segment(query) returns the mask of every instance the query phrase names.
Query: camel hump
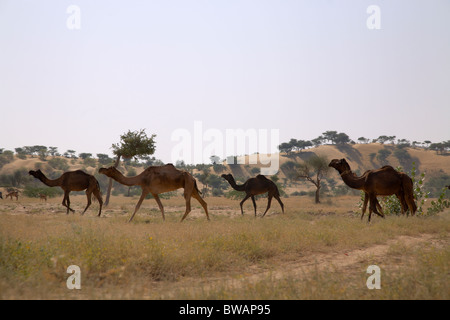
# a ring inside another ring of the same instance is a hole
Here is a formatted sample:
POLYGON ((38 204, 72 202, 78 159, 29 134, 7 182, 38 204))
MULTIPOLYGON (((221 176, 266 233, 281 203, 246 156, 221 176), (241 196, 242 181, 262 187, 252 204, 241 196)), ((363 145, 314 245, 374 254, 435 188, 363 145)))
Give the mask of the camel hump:
POLYGON ((262 180, 270 180, 268 178, 263 175, 259 174, 255 177, 262 180))
POLYGON ((75 171, 77 174, 81 174, 90 176, 91 175, 87 173, 82 170, 77 170, 75 171))

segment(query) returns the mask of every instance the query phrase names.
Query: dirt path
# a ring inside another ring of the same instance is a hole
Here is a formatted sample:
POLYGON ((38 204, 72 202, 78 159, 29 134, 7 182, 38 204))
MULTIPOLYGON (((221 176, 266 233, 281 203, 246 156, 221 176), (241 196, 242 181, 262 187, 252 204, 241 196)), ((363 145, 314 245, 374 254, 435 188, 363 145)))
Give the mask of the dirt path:
MULTIPOLYGON (((427 244, 436 247, 442 247, 448 245, 447 240, 437 239, 436 235, 428 234, 423 234, 419 236, 400 236, 390 240, 383 244, 374 245, 366 248, 352 250, 346 252, 318 253, 310 254, 300 258, 294 262, 282 263, 266 269, 256 265, 247 269, 245 274, 204 278, 200 279, 196 278, 187 278, 177 283, 177 289, 186 290, 193 292, 200 290, 204 292, 217 287, 217 285, 229 288, 237 288, 245 284, 255 283, 265 279, 280 280, 288 276, 296 278, 301 278, 307 276, 312 272, 319 272, 332 270, 336 272, 351 272, 361 267, 360 265, 366 263, 369 257, 371 261, 384 261, 389 252, 392 247, 399 246, 406 248, 411 248, 421 245, 427 244)), ((169 299, 171 293, 167 293, 169 299)))

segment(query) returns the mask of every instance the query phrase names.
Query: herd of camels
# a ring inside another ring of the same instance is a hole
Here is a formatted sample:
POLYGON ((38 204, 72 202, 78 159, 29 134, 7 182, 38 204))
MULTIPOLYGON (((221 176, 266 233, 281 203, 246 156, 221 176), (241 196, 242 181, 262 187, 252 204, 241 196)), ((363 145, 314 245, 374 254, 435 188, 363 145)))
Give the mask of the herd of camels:
MULTIPOLYGON (((393 167, 387 166, 374 170, 369 170, 360 176, 353 173, 346 159, 333 159, 328 166, 337 170, 345 184, 351 188, 363 191, 365 195, 361 218, 362 220, 369 202, 369 214, 368 221, 370 222, 372 212, 384 218, 384 214, 376 196, 383 196, 396 195, 400 201, 402 214, 409 211, 413 216, 417 209, 413 193, 413 181, 406 173, 396 171, 393 167)), ((181 220, 185 219, 191 210, 191 198, 195 198, 202 206, 208 220, 210 220, 206 203, 200 195, 195 178, 189 172, 176 169, 171 163, 161 166, 150 166, 137 176, 127 178, 114 167, 100 168, 99 173, 105 175, 126 186, 141 186, 142 193, 128 222, 131 222, 147 195, 151 194, 156 201, 162 214, 163 221, 165 219, 163 206, 158 195, 167 192, 183 188, 186 208, 181 220)), ((35 170, 28 173, 49 187, 60 187, 64 192, 62 205, 67 208, 67 213, 75 211, 70 207, 69 195, 71 191, 81 191, 86 190, 87 204, 82 214, 84 214, 91 204, 92 194, 98 200, 99 206, 98 216, 101 215, 103 201, 99 183, 95 177, 80 170, 66 172, 58 178, 53 180, 46 177, 41 170, 35 170)), ((276 198, 284 214, 284 205, 280 198, 280 194, 275 183, 261 174, 249 179, 242 185, 238 185, 231 174, 223 174, 222 177, 237 191, 245 192, 245 197, 240 203, 241 212, 243 216, 243 204, 248 198, 252 199, 256 218, 256 203, 254 196, 267 193, 268 197, 267 207, 262 217, 266 214, 270 207, 272 198, 276 198)))

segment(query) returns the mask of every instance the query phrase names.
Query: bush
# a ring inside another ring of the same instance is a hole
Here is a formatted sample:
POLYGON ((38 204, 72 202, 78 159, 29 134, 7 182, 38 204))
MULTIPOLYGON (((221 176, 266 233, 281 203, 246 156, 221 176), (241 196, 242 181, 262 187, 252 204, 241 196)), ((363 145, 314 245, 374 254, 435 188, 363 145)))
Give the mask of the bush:
POLYGON ((51 198, 58 196, 63 195, 63 192, 61 188, 45 187, 40 187, 26 186, 23 192, 24 195, 31 198, 39 198, 39 194, 43 194, 51 198))

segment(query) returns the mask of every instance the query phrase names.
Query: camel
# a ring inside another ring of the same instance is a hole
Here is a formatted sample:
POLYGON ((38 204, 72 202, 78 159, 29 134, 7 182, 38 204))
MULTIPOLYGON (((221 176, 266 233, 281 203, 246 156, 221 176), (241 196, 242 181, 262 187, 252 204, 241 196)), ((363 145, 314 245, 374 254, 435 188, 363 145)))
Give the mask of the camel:
POLYGON ((17 191, 10 191, 10 193, 9 191, 7 195, 6 193, 5 199, 8 199, 6 198, 10 197, 12 201, 14 196, 18 202, 19 192, 17 191))
POLYGON ((350 167, 345 159, 333 159, 328 166, 335 168, 340 174, 345 184, 354 189, 362 190, 365 194, 364 202, 361 219, 363 219, 368 200, 370 201, 368 222, 370 222, 372 211, 384 218, 384 215, 378 202, 377 195, 386 196, 395 194, 400 200, 403 215, 408 208, 413 216, 418 208, 414 202, 413 187, 413 183, 411 178, 404 173, 396 171, 392 166, 385 166, 379 169, 366 171, 364 174, 358 177, 352 172, 350 167), (381 213, 377 211, 380 209, 381 213))
POLYGON ((71 171, 63 173, 60 177, 54 180, 49 179, 39 170, 35 171, 29 171, 29 174, 38 179, 46 185, 50 187, 60 186, 64 191, 64 195, 62 203, 67 209, 67 214, 69 214, 69 210, 74 213, 75 211, 70 208, 70 204, 69 193, 72 191, 81 191, 86 190, 87 201, 87 205, 82 213, 82 216, 84 214, 91 204, 92 193, 97 198, 100 207, 99 210, 98 217, 100 217, 103 203, 102 196, 99 184, 96 178, 92 175, 88 174, 81 170, 71 171))
POLYGON ((249 198, 253 199, 252 200, 255 212, 255 218, 257 214, 256 211, 256 204, 254 196, 268 192, 268 202, 267 207, 262 217, 264 217, 271 205, 272 197, 275 197, 279 203, 282 209, 283 214, 284 212, 284 206, 281 200, 278 188, 274 182, 268 179, 262 175, 258 175, 254 178, 248 179, 245 183, 241 185, 237 185, 232 175, 230 174, 222 174, 221 177, 228 181, 232 188, 238 191, 242 191, 246 193, 246 195, 240 203, 241 211, 242 216, 244 214, 243 209, 243 203, 249 198))
POLYGON ((191 210, 191 197, 195 198, 202 206, 206 214, 207 219, 210 221, 206 203, 201 197, 195 180, 190 173, 176 169, 172 164, 167 164, 162 166, 150 166, 137 176, 131 177, 126 177, 114 167, 104 168, 100 168, 99 173, 103 174, 126 186, 133 186, 137 185, 141 187, 142 193, 133 213, 128 222, 131 222, 146 196, 150 193, 156 201, 161 211, 163 220, 165 220, 164 209, 158 194, 176 190, 182 188, 184 189, 184 196, 186 203, 186 209, 181 221, 185 219, 191 210))

